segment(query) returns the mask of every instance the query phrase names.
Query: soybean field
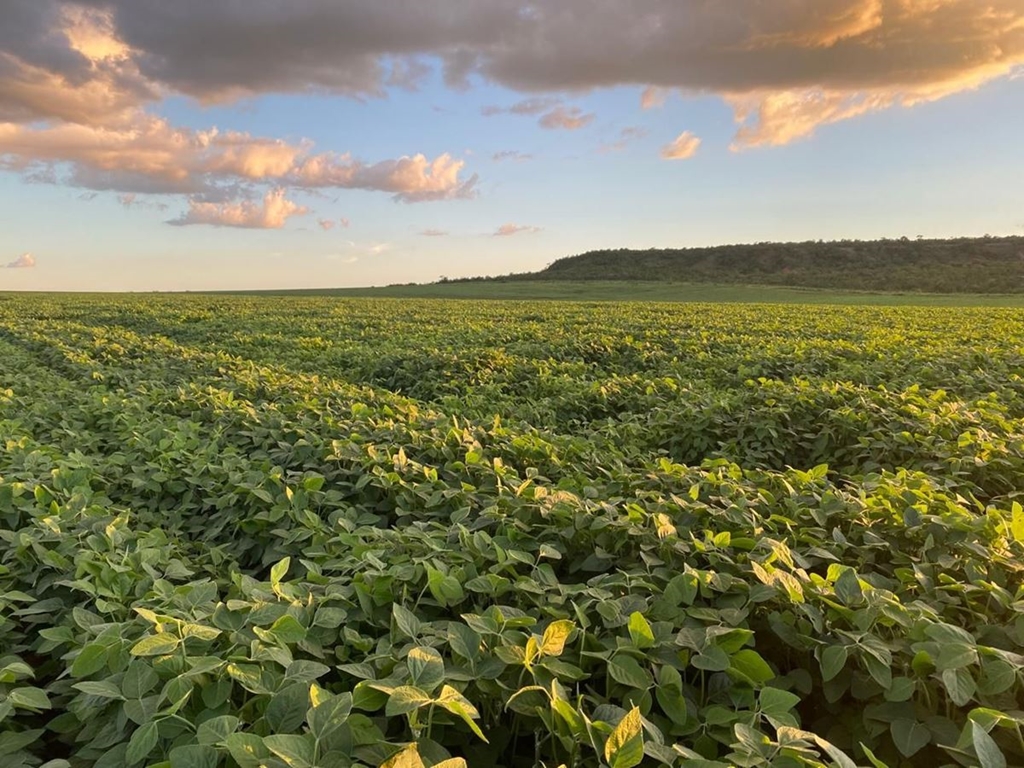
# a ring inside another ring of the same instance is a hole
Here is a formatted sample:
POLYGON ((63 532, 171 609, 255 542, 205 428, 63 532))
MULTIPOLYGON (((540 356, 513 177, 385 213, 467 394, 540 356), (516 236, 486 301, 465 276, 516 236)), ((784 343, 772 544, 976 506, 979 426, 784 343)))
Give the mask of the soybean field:
POLYGON ((1024 760, 1024 312, 1009 308, 522 302, 327 297, 0 295, 0 764, 7 768, 293 768, 747 766, 1020 766, 1024 760))

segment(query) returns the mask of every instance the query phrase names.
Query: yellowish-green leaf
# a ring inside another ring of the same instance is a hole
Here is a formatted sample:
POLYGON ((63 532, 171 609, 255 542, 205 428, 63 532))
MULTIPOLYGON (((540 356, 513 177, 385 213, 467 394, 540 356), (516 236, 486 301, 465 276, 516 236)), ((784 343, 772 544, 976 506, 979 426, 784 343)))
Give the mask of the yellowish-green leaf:
POLYGON ((565 645, 574 628, 573 622, 566 620, 558 620, 549 625, 545 631, 542 638, 539 649, 540 654, 546 656, 559 656, 563 653, 565 645))
POLYGON ((634 707, 619 723, 612 732, 605 745, 604 756, 610 768, 632 768, 640 763, 643 759, 643 746, 642 721, 639 708, 634 707))

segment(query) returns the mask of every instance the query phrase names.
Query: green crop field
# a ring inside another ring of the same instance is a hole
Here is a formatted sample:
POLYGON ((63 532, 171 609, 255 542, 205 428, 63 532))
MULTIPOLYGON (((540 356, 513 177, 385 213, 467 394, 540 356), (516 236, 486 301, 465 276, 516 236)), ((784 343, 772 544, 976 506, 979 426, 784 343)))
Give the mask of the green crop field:
POLYGON ((6 295, 0 299, 0 759, 3 768, 291 768, 512 766, 680 766, 982 766, 1024 765, 1024 508, 1024 313, 1008 308, 458 301, 335 297, 6 295))

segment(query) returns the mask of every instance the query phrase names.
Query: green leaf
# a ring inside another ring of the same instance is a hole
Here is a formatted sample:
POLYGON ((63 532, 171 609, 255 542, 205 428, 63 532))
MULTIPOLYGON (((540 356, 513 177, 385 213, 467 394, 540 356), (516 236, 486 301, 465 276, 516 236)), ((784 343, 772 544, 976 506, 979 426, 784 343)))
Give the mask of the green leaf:
POLYGON ((680 691, 659 685, 655 689, 656 698, 662 710, 674 724, 683 725, 688 721, 688 709, 685 698, 680 691))
POLYGON ((1001 659, 985 659, 982 664, 982 673, 978 683, 978 690, 986 696, 994 696, 1005 692, 1016 684, 1017 672, 1014 666, 1001 659))
POLYGON ((575 736, 585 738, 586 734, 586 729, 584 720, 581 714, 566 700, 553 698, 551 702, 552 711, 560 717, 568 726, 571 733, 575 736))
POLYGON ((1006 768, 1007 764, 1005 757, 997 744, 981 724, 976 721, 971 721, 971 735, 974 748, 982 768, 1006 768))
POLYGON ((315 760, 315 738, 311 734, 299 735, 271 735, 263 738, 263 743, 272 753, 283 761, 291 768, 311 768, 315 760))
POLYGON ((217 768, 219 758, 217 750, 210 746, 202 745, 188 745, 177 747, 171 750, 169 756, 171 768, 217 768))
POLYGON ((272 732, 277 733, 290 733, 298 730, 305 718, 309 702, 309 687, 306 683, 292 682, 275 693, 266 709, 264 716, 272 732))
POLYGON ((269 643, 285 646, 300 642, 306 638, 307 630, 292 616, 287 614, 277 619, 269 629, 265 630, 258 627, 252 628, 259 638, 269 643))
POLYGON ((14 689, 9 692, 7 696, 8 700, 13 704, 18 707, 35 710, 46 710, 52 707, 46 692, 40 688, 28 686, 14 689))
POLYGON ((218 745, 225 742, 236 731, 240 724, 239 717, 224 715, 207 720, 197 728, 197 741, 202 745, 218 745))
POLYGON ((858 606, 863 600, 863 593, 856 573, 853 569, 845 568, 835 583, 835 590, 837 595, 844 605, 851 606, 858 606))
POLYGON ((452 650, 461 657, 470 661, 474 661, 480 657, 481 636, 469 627, 463 624, 452 622, 448 625, 447 635, 448 643, 452 650))
POLYGON ((966 706, 972 699, 976 691, 976 685, 974 679, 966 669, 955 669, 942 672, 942 680, 951 701, 958 706, 966 706))
POLYGON ((700 652, 691 658, 690 662, 695 668, 713 672, 720 672, 728 670, 731 664, 728 654, 720 647, 713 645, 708 645, 700 652))
POLYGON ((320 700, 311 694, 314 706, 306 712, 306 721, 313 735, 319 740, 323 740, 342 727, 348 721, 353 705, 353 695, 347 692, 337 695, 329 695, 320 700))
POLYGON ((41 729, 35 729, 31 730, 18 732, 9 730, 4 731, 0 731, 0 756, 12 754, 37 741, 44 731, 41 729))
POLYGON ((970 645, 975 645, 975 639, 965 630, 959 627, 943 623, 936 623, 926 627, 925 632, 928 637, 941 645, 939 646, 960 643, 970 645))
POLYGON ((566 620, 559 620, 551 623, 544 632, 539 648, 540 655, 557 657, 563 653, 565 644, 570 636, 574 628, 573 622, 566 620))
POLYGON ((646 649, 655 645, 655 638, 652 629, 650 625, 641 612, 633 612, 630 616, 628 628, 633 644, 640 649, 646 649))
POLYGON ((126 755, 126 761, 130 765, 140 762, 146 759, 156 746, 159 739, 158 726, 157 722, 150 722, 143 725, 134 731, 128 743, 126 755))
POLYGON ((639 708, 634 707, 631 711, 627 713, 614 729, 605 744, 604 752, 605 760, 611 768, 632 768, 642 762, 644 753, 643 744, 642 720, 639 708))
POLYGON ((975 664, 978 660, 978 655, 975 646, 962 643, 947 643, 940 647, 938 658, 935 663, 936 667, 940 672, 952 669, 958 669, 975 664))
POLYGON ((820 663, 823 680, 827 682, 835 678, 844 668, 848 658, 848 648, 843 645, 830 645, 822 650, 821 654, 820 663))
POLYGON ((122 700, 124 699, 118 686, 108 681, 84 681, 73 685, 72 687, 86 694, 104 698, 122 700))
POLYGON ((914 681, 906 677, 893 678, 893 683, 889 690, 885 692, 885 700, 891 702, 902 702, 909 701, 912 697, 916 689, 914 681))
POLYGON ((166 655, 174 652, 180 642, 178 637, 170 633, 159 633, 159 634, 147 636, 134 645, 129 652, 134 656, 151 656, 166 655))
POLYGON ((121 685, 121 690, 126 699, 140 699, 156 687, 159 682, 159 678, 146 661, 134 660, 129 664, 121 685))
POLYGON ((800 701, 800 697, 790 692, 775 688, 768 687, 761 690, 759 697, 759 704, 761 711, 770 716, 775 717, 789 713, 800 701))
POLYGON ((653 681, 650 675, 634 658, 620 654, 610 661, 607 668, 609 674, 615 681, 633 688, 645 690, 651 687, 653 681))
POLYGON ((308 492, 317 492, 321 490, 325 482, 325 478, 321 475, 317 474, 313 474, 304 478, 302 484, 304 489, 308 492))
POLYGON ((925 726, 913 720, 902 718, 893 721, 890 725, 890 731, 894 742, 897 748, 904 757, 911 757, 931 742, 931 733, 925 726))
POLYGON ((863 654, 861 658, 870 675, 883 689, 888 690, 892 683, 892 667, 874 656, 870 654, 863 654))
POLYGON ((761 655, 752 649, 743 649, 732 655, 730 659, 731 667, 756 685, 760 685, 774 679, 775 675, 771 668, 761 655))
POLYGON ((396 603, 393 606, 392 615, 398 630, 409 639, 416 639, 419 635, 421 627, 421 623, 417 617, 409 610, 396 603))
POLYGON ((435 599, 444 607, 452 606, 462 601, 465 595, 462 585, 457 579, 449 575, 444 575, 441 571, 428 567, 428 588, 435 599))
POLYGON ((298 660, 290 664, 287 668, 284 677, 285 681, 293 681, 308 684, 322 677, 330 672, 330 668, 322 663, 305 660, 298 660))
POLYGON ((440 685, 444 678, 444 661, 438 652, 432 648, 419 646, 410 650, 407 660, 412 684, 430 693, 440 685))
POLYGON ((433 702, 432 697, 421 689, 413 686, 401 686, 396 688, 391 692, 385 710, 385 714, 390 717, 405 714, 416 710, 433 702))
POLYGON ((79 653, 71 667, 71 676, 75 678, 87 677, 103 668, 106 664, 108 652, 108 647, 96 643, 85 646, 79 653))
POLYGON ((271 758, 271 754, 261 738, 253 734, 245 733, 233 733, 226 739, 225 744, 232 758, 242 768, 259 768, 271 758))
POLYGON ((231 664, 226 665, 225 670, 230 677, 238 682, 247 690, 253 693, 260 694, 267 694, 271 693, 263 683, 261 667, 253 664, 231 664))
POLYGON ((673 578, 667 585, 663 594, 664 600, 673 607, 681 605, 691 606, 698 592, 699 582, 696 575, 692 573, 684 573, 673 578))

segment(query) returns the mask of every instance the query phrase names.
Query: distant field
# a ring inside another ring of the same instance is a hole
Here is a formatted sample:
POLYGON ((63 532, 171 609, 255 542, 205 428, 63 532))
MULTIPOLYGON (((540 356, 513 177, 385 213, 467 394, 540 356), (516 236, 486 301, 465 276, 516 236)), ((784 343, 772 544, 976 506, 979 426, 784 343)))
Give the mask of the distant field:
POLYGON ((945 294, 849 292, 771 286, 619 281, 535 281, 505 282, 476 282, 396 286, 367 288, 319 289, 284 291, 249 291, 231 292, 246 295, 373 297, 528 300, 632 301, 849 305, 894 306, 961 306, 1024 307, 1024 295, 945 294))

